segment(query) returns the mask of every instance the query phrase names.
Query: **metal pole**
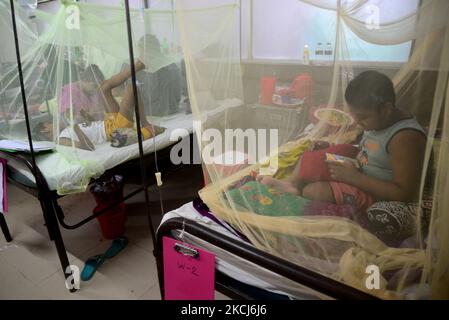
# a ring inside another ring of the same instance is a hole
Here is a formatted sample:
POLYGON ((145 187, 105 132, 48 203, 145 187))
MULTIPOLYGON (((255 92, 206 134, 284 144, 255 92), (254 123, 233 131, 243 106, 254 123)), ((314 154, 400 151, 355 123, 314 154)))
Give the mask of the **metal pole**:
POLYGON ((249 0, 250 2, 249 12, 250 22, 249 20, 250 26, 249 34, 248 49, 248 58, 249 60, 253 60, 253 33, 254 29, 253 22, 253 0, 249 0))
MULTIPOLYGON (((4 66, 0 56, 0 87, 1 99, 6 102, 7 101, 6 90, 7 86, 3 84, 4 77, 6 73, 5 71, 5 73, 1 70, 4 68, 6 68, 6 63, 4 66)), ((1 109, 2 115, 4 119, 6 127, 6 130, 10 131, 9 130, 10 126, 8 116, 6 112, 4 103, 1 103, 1 109)))
POLYGON ((242 25, 242 0, 239 0, 239 50, 240 64, 242 60, 242 25))
POLYGON ((18 67, 20 85, 21 89, 21 93, 27 130, 27 134, 30 148, 32 164, 33 173, 36 178, 37 175, 36 164, 34 151, 32 143, 32 139, 29 118, 27 107, 27 103, 22 68, 20 56, 20 52, 15 14, 14 5, 14 1, 10 0, 11 13, 13 30, 14 35, 15 49, 18 67))
POLYGON ((134 95, 135 109, 135 113, 137 130, 140 161, 142 180, 142 185, 144 190, 146 207, 149 224, 151 230, 151 234, 153 242, 153 250, 155 245, 156 241, 155 233, 152 222, 150 213, 149 204, 149 199, 146 180, 146 172, 144 160, 144 153, 143 149, 141 128, 139 107, 138 100, 138 95, 136 81, 136 72, 135 68, 133 47, 132 32, 130 15, 129 0, 125 0, 125 10, 127 27, 128 39, 129 52, 131 73, 132 81, 132 86, 134 95))
MULTIPOLYGON (((37 178, 38 177, 38 173, 32 141, 29 118, 27 107, 27 103, 20 56, 20 52, 16 22, 15 18, 14 1, 10 0, 11 11, 15 45, 17 62, 18 63, 19 79, 21 88, 21 92, 24 110, 27 132, 30 148, 32 164, 32 169, 34 177, 36 177, 36 183, 39 195, 39 200, 42 201, 42 191, 44 190, 41 186, 37 178)), ((54 214, 49 214, 43 211, 46 222, 51 224, 48 227, 51 234, 54 239, 58 254, 66 280, 72 273, 67 267, 69 266, 69 262, 61 234, 59 228, 57 219, 54 214)), ((71 288, 70 292, 76 291, 76 288, 71 288)))

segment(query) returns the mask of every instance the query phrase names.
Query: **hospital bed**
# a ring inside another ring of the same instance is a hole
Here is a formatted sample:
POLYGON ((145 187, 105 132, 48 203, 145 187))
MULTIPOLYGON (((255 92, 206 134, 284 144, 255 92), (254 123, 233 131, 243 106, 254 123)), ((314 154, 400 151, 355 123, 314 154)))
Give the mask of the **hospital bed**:
MULTIPOLYGON (((7 178, 9 182, 37 198, 40 202, 46 227, 48 231, 50 239, 55 241, 59 258, 64 271, 69 265, 66 249, 61 234, 59 225, 66 229, 75 229, 87 223, 104 213, 118 203, 113 204, 97 212, 74 224, 69 225, 64 220, 64 211, 57 201, 65 195, 58 194, 57 189, 64 183, 66 188, 75 187, 93 168, 89 164, 98 167, 99 162, 104 169, 103 174, 120 174, 126 177, 131 171, 139 168, 139 150, 136 144, 118 148, 111 147, 109 143, 97 145, 95 152, 76 149, 77 156, 84 161, 82 166, 79 161, 71 162, 64 158, 61 152, 70 151, 68 147, 58 146, 58 151, 40 153, 36 154, 36 161, 37 169, 34 174, 31 156, 29 153, 0 151, 0 157, 7 159, 7 178)), ((190 151, 194 148, 194 128, 192 114, 184 111, 182 104, 179 109, 183 112, 163 117, 148 117, 150 123, 166 128, 164 132, 153 138, 143 141, 144 161, 147 167, 154 168, 157 162, 160 171, 168 173, 176 168, 172 163, 170 157, 171 149, 182 139, 189 139, 190 151)), ((216 101, 216 108, 212 109, 209 115, 205 113, 204 117, 216 117, 217 112, 240 106, 242 101, 235 99, 216 101)), ((12 241, 5 219, 0 214, 0 225, 7 241, 12 241)), ((124 196, 124 201, 143 191, 143 186, 124 196)), ((44 114, 30 119, 31 123, 40 121, 44 114)), ((91 177, 91 183, 95 181, 95 177, 91 177)))
MULTIPOLYGON (((299 299, 303 300, 318 299, 376 299, 375 297, 317 273, 260 250, 255 247, 225 222, 210 214, 201 213, 198 203, 202 200, 196 199, 179 208, 165 214, 157 232, 157 244, 155 252, 158 268, 159 283, 162 297, 164 297, 164 275, 162 238, 167 236, 206 250, 215 254, 215 289, 220 292, 232 298, 239 299, 299 299)), ((330 270, 339 266, 327 265, 330 270)), ((316 261, 322 264, 329 263, 325 261, 316 261)))
MULTIPOLYGON (((70 265, 59 225, 66 229, 75 229, 89 222, 105 212, 116 204, 113 204, 104 210, 95 213, 74 224, 68 224, 64 221, 65 217, 63 209, 57 201, 64 196, 59 195, 56 190, 59 183, 63 182, 75 185, 88 174, 89 166, 84 166, 77 162, 71 163, 66 161, 60 152, 47 152, 36 155, 37 171, 34 173, 30 154, 21 152, 11 152, 0 150, 0 157, 7 159, 7 178, 9 182, 37 198, 40 202, 45 223, 50 239, 54 240, 63 271, 70 265)), ((170 150, 179 140, 173 141, 169 138, 175 129, 184 129, 185 137, 192 141, 193 134, 192 115, 183 113, 157 120, 158 124, 167 128, 164 133, 143 142, 144 160, 146 165, 153 167, 156 160, 161 164, 160 170, 168 170, 170 166, 170 150)), ((84 161, 92 164, 101 163, 105 170, 104 174, 118 174, 125 175, 139 166, 139 151, 136 144, 120 148, 113 148, 107 143, 98 146, 95 152, 80 150, 84 161)), ((0 215, 0 225, 7 241, 13 241, 4 217, 0 215)), ((143 186, 125 196, 125 201, 143 190, 143 186)), ((92 178, 91 182, 96 181, 92 178)))
MULTIPOLYGON (((37 156, 36 162, 47 183, 50 190, 56 190, 59 186, 64 185, 66 190, 79 184, 82 179, 100 163, 105 170, 109 170, 123 163, 136 158, 140 155, 136 144, 126 146, 119 148, 113 148, 109 142, 97 146, 94 152, 78 149, 76 151, 77 158, 83 159, 83 163, 67 161, 61 153, 68 153, 73 152, 70 147, 58 146, 59 152, 44 153, 37 156)), ((144 154, 148 154, 165 149, 177 141, 171 141, 171 136, 174 130, 181 129, 186 133, 193 133, 192 117, 190 114, 181 113, 157 119, 157 120, 152 119, 152 123, 168 129, 154 138, 143 141, 144 154)), ((12 158, 8 163, 13 179, 25 185, 32 187, 35 185, 35 178, 33 174, 25 164, 19 160, 12 158)))

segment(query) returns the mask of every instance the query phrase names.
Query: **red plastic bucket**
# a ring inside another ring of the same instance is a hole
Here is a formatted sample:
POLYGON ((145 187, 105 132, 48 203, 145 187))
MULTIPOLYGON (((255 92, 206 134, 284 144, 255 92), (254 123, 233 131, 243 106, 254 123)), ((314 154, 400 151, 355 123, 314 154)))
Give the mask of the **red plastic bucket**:
MULTIPOLYGON (((126 215, 125 208, 126 208, 124 203, 120 203, 109 210, 103 214, 97 217, 97 219, 99 222, 103 237, 106 239, 114 239, 124 234, 125 230, 126 215)), ((100 211, 108 206, 108 204, 101 204, 93 209, 94 214, 100 211)))
POLYGON ((260 103, 265 105, 272 104, 273 94, 275 93, 276 79, 275 77, 262 77, 260 81, 260 103))

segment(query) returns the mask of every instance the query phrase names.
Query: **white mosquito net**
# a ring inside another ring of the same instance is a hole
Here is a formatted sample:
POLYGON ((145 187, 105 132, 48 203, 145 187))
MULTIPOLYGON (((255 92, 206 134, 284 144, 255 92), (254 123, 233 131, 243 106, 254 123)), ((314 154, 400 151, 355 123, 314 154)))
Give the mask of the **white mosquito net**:
MULTIPOLYGON (((114 6, 66 1, 62 1, 54 14, 35 9, 24 10, 18 3, 14 5, 24 82, 33 141, 50 141, 56 144, 55 152, 38 155, 37 162, 51 189, 61 194, 84 191, 92 178, 100 175, 107 169, 139 155, 138 151, 134 96, 132 86, 125 6, 114 6)), ((141 119, 140 123, 145 153, 152 152, 167 143, 165 119, 186 113, 183 97, 186 93, 183 67, 174 10, 157 7, 153 9, 130 9, 130 22, 141 119)), ((9 44, 1 49, 0 99, 1 113, 0 133, 3 139, 15 141, 28 141, 13 37, 10 0, 0 0, 1 41, 9 44)))
POLYGON ((449 256, 448 244, 449 202, 445 188, 448 181, 448 90, 449 32, 447 20, 449 2, 442 0, 412 1, 362 0, 342 1, 332 0, 250 1, 206 1, 178 0, 176 4, 194 119, 200 124, 198 134, 207 186, 201 191, 201 197, 214 213, 237 228, 258 248, 378 297, 392 299, 449 298, 449 256), (225 99, 237 102, 227 107, 219 106, 215 101, 225 99))

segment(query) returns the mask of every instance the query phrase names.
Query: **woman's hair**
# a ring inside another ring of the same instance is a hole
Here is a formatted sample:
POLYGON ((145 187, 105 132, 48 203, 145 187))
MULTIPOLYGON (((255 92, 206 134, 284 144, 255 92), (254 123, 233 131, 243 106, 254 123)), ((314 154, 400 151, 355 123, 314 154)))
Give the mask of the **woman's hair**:
POLYGON ((345 99, 350 106, 356 108, 361 108, 378 109, 387 103, 391 103, 394 107, 396 102, 396 97, 393 84, 389 77, 376 71, 366 71, 359 75, 349 83, 345 93, 345 99))
POLYGON ((80 80, 88 82, 92 82, 96 83, 101 84, 105 79, 104 75, 100 69, 97 64, 92 64, 88 66, 87 66, 85 70, 80 74, 80 80))
POLYGON ((146 53, 149 53, 150 55, 161 54, 161 48, 160 43, 158 39, 155 35, 151 34, 146 34, 139 39, 138 45, 139 47, 144 49, 146 53))
POLYGON ((44 133, 45 128, 45 124, 44 122, 40 122, 32 129, 33 139, 33 140, 38 141, 46 141, 50 140, 50 137, 44 133))

